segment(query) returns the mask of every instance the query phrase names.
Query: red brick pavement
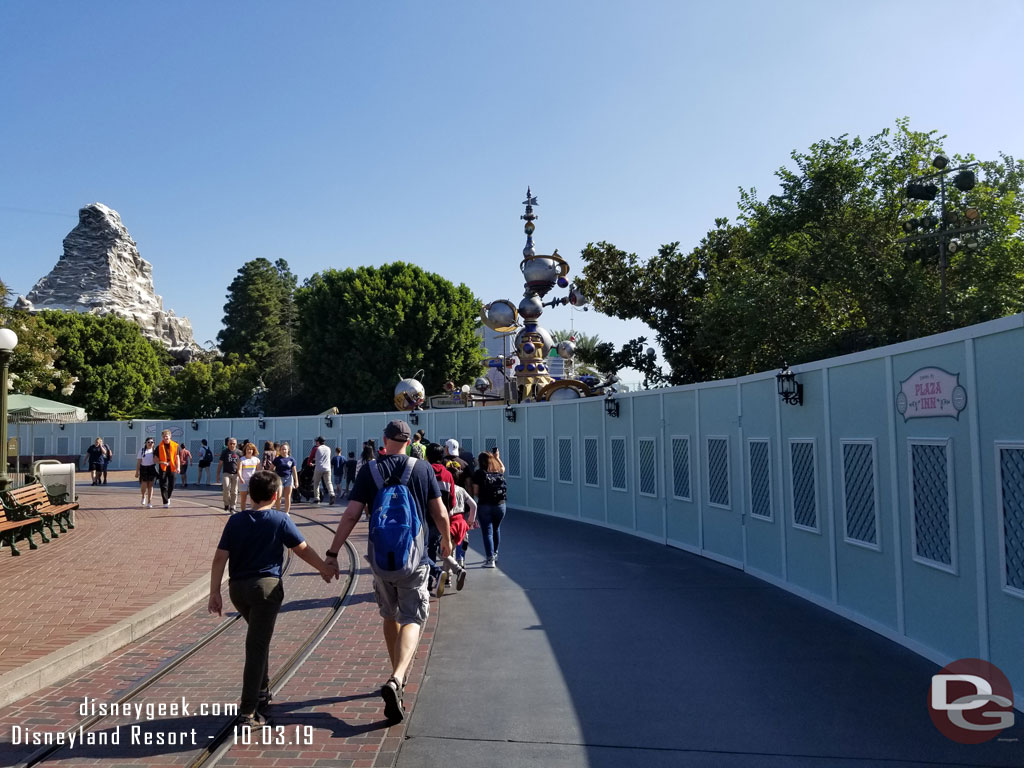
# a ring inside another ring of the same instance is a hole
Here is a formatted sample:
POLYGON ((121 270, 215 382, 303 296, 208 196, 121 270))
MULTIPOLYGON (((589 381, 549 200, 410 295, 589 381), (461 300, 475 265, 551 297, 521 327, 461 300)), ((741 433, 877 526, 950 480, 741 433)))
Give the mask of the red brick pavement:
MULTIPOLYGON (((339 766, 392 765, 404 735, 404 726, 386 727, 378 691, 390 670, 367 568, 361 567, 356 590, 335 628, 275 700, 270 745, 235 746, 221 763, 225 765, 311 765, 316 761, 339 766)), ((13 726, 49 731, 65 730, 79 721, 79 707, 86 696, 100 702, 113 702, 118 695, 208 632, 218 622, 199 607, 67 680, 0 710, 0 765, 14 764, 36 747, 11 745, 13 726)), ((125 719, 100 724, 110 734, 113 723, 121 723, 121 746, 83 746, 54 755, 54 762, 129 766, 185 764, 197 751, 191 746, 150 746, 129 744, 131 725, 142 725, 141 736, 197 730, 196 741, 201 747, 219 719, 195 715, 198 703, 236 702, 240 683, 243 627, 239 624, 136 700, 144 704, 184 699, 192 703, 193 715, 150 722, 125 719)), ((324 614, 331 595, 337 593, 337 582, 328 588, 304 563, 296 561, 286 583, 286 605, 277 625, 271 662, 275 669, 312 630, 324 614)), ((436 623, 436 601, 407 690, 407 709, 414 705, 436 623)), ((294 511, 326 522, 333 531, 340 509, 299 506, 294 511)), ((331 531, 298 521, 310 543, 322 552, 330 539, 331 531)), ((358 553, 364 551, 365 538, 360 528, 352 539, 358 553)), ((208 569, 213 542, 201 552, 202 572, 208 569)), ((224 517, 214 514, 218 533, 224 517)), ((263 731, 254 735, 254 742, 260 741, 263 731)), ((177 504, 164 513, 184 508, 177 504)))
POLYGON ((22 546, 22 556, 12 557, 7 549, 0 551, 0 581, 4 586, 4 599, 0 607, 0 675, 115 624, 190 585, 207 572, 224 519, 219 503, 219 489, 176 491, 169 510, 157 503, 152 509, 142 509, 137 485, 130 472, 111 472, 109 486, 91 487, 84 472, 79 474, 79 504, 75 529, 32 550, 22 546))

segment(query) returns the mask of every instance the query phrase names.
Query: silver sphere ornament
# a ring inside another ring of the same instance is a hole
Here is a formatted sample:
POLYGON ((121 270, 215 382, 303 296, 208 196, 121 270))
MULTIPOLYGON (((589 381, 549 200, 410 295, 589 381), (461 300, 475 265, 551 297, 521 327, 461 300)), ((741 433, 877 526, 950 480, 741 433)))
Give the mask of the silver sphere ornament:
POLYGON ((528 284, 533 285, 545 285, 549 289, 554 286, 559 275, 556 263, 553 259, 544 257, 534 257, 527 260, 523 265, 522 270, 524 277, 528 284))
POLYGON ((569 340, 560 341, 556 347, 558 356, 564 359, 573 359, 575 352, 575 344, 569 340))
POLYGON ((519 314, 526 320, 535 320, 540 317, 543 312, 543 304, 541 298, 535 295, 531 295, 522 299, 519 305, 519 314))
POLYGON ((502 299, 483 306, 480 311, 481 320, 487 327, 497 331, 508 331, 515 327, 517 322, 517 310, 510 300, 502 299))
POLYGON ((478 392, 483 393, 487 391, 490 387, 490 380, 485 377, 477 377, 474 383, 474 387, 478 392))
POLYGON ((417 380, 413 378, 406 378, 399 381, 394 390, 394 402, 396 409, 404 411, 410 411, 421 407, 425 400, 425 390, 422 384, 417 380))

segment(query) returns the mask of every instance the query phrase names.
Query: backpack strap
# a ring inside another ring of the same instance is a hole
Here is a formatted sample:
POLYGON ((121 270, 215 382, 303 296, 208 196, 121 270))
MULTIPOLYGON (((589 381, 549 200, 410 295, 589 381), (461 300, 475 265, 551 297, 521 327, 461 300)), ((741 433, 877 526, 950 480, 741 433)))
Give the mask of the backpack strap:
MULTIPOLYGON (((379 490, 384 487, 385 481, 379 465, 380 459, 376 459, 369 462, 370 470, 372 476, 379 490)), ((400 485, 407 485, 412 473, 414 465, 418 460, 413 457, 407 457, 406 463, 399 481, 400 485)))

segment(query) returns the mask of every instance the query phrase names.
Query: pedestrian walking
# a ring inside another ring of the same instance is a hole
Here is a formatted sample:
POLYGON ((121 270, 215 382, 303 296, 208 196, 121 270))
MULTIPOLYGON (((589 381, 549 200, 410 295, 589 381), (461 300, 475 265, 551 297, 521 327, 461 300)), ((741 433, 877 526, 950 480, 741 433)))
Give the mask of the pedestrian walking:
POLYGON ((274 470, 281 480, 282 486, 282 491, 275 508, 280 509, 283 499, 284 513, 289 516, 294 489, 298 484, 298 478, 295 459, 290 454, 290 445, 285 442, 278 447, 278 455, 274 461, 274 470))
POLYGON ((277 457, 277 447, 270 441, 265 441, 262 454, 262 458, 261 469, 267 471, 274 471, 274 461, 277 457))
POLYGON ((392 666, 392 673, 381 689, 385 716, 392 723, 404 720, 404 688, 429 610, 427 584, 429 567, 423 559, 427 515, 442 532, 441 554, 446 557, 452 552, 448 520, 433 471, 427 463, 404 454, 411 435, 407 422, 396 420, 388 423, 384 430, 384 455, 365 464, 357 476, 351 497, 342 516, 330 548, 326 551, 326 562, 337 572, 338 552, 351 533, 367 505, 372 509, 367 551, 374 581, 374 593, 383 622, 382 630, 392 666), (410 542, 407 535, 402 546, 388 536, 389 532, 410 529, 419 534, 410 542))
POLYGON ((332 505, 335 499, 340 498, 343 492, 342 485, 344 481, 344 472, 345 458, 340 447, 336 447, 334 456, 331 459, 331 467, 333 484, 332 491, 332 505))
POLYGON ((347 497, 350 491, 355 478, 356 472, 357 462, 354 451, 350 451, 344 465, 345 477, 345 482, 344 493, 347 497))
POLYGON ((171 433, 169 429, 164 429, 161 434, 161 442, 156 445, 156 463, 160 489, 164 508, 170 508, 177 475, 180 471, 180 445, 171 439, 171 433))
POLYGON ((224 506, 224 510, 232 513, 236 511, 238 499, 238 467, 243 455, 237 450, 237 440, 233 438, 227 438, 225 443, 226 447, 222 452, 219 459, 216 475, 216 482, 222 482, 223 476, 222 493, 222 498, 224 506))
POLYGON ((192 455, 189 449, 182 443, 180 450, 181 478, 183 488, 188 488, 187 475, 188 469, 192 461, 192 455))
POLYGON ((478 503, 478 520, 482 534, 485 558, 484 568, 496 568, 500 539, 500 526, 506 514, 506 504, 507 488, 504 474, 505 468, 499 457, 499 450, 496 446, 492 453, 482 451, 478 457, 478 468, 472 475, 472 492, 478 503))
POLYGON ((243 676, 237 725, 253 726, 263 721, 272 698, 269 687, 269 653, 277 615, 285 596, 281 577, 284 547, 288 548, 301 559, 318 570, 325 582, 330 582, 337 572, 337 562, 329 565, 308 545, 290 518, 271 508, 281 493, 280 480, 275 473, 259 470, 249 480, 249 491, 255 508, 230 517, 225 525, 212 562, 208 611, 221 617, 223 609, 221 587, 225 566, 229 575, 228 591, 232 604, 247 623, 243 676))
POLYGON ((100 437, 96 437, 94 443, 86 449, 86 455, 88 466, 92 480, 91 486, 96 486, 101 484, 105 455, 103 445, 103 439, 100 437))
POLYGON ((135 477, 139 479, 142 497, 142 507, 151 509, 152 505, 153 484, 157 477, 154 437, 147 437, 136 461, 135 477))
POLYGON ((202 439, 197 466, 197 476, 196 485, 202 485, 203 481, 204 471, 206 478, 206 484, 210 485, 210 468, 212 464, 213 456, 211 449, 209 447, 206 439, 202 439))
POLYGON ((334 492, 331 475, 331 454, 330 449, 326 444, 325 437, 319 436, 316 440, 316 447, 314 451, 313 480, 314 502, 319 504, 321 500, 321 482, 324 483, 330 495, 330 504, 334 504, 334 492))
POLYGON ((261 468, 262 460, 257 455, 257 447, 255 443, 247 442, 243 446, 242 452, 243 456, 239 463, 238 474, 238 484, 240 496, 240 510, 245 511, 247 504, 247 500, 249 488, 249 481, 255 473, 261 468))

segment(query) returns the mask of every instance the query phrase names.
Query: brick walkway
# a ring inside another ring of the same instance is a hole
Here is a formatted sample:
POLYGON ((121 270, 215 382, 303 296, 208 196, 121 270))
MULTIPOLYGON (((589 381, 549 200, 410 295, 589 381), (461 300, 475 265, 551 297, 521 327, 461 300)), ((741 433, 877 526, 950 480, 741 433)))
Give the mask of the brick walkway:
POLYGON ((4 599, 0 607, 0 675, 117 623, 194 582, 209 571, 212 554, 224 522, 219 506, 212 510, 206 504, 219 502, 219 488, 212 491, 177 490, 169 510, 161 507, 157 490, 153 509, 141 509, 137 483, 129 472, 110 473, 108 486, 91 487, 87 473, 79 473, 77 528, 32 550, 22 545, 22 556, 13 557, 7 549, 0 551, 0 581, 4 586, 4 599))
MULTIPOLYGON (((176 491, 172 508, 140 509, 133 487, 95 489, 87 484, 81 491, 81 527, 19 558, 5 558, 3 568, 15 566, 58 580, 67 590, 82 589, 89 607, 72 606, 72 600, 56 600, 52 583, 45 593, 26 590, 19 600, 6 601, 0 627, 16 637, 19 618, 37 615, 34 603, 42 599, 57 631, 41 629, 42 621, 28 623, 52 642, 62 636, 76 639, 95 627, 106 626, 143 605, 168 594, 208 574, 210 558, 225 517, 219 509, 219 489, 176 491), (159 567, 142 567, 148 558, 159 567), (117 600, 117 616, 108 606, 117 600)), ((274 700, 273 722, 274 743, 235 746, 219 764, 230 766, 392 766, 406 726, 386 726, 378 691, 390 669, 366 563, 360 557, 356 588, 334 629, 274 700)), ((240 621, 213 643, 134 700, 143 705, 186 699, 194 709, 188 717, 107 719, 98 726, 100 733, 121 733, 120 745, 81 745, 55 754, 47 764, 140 766, 185 764, 195 756, 225 719, 197 714, 199 704, 236 703, 240 686, 244 624, 240 621), (130 744, 132 725, 141 726, 140 736, 196 730, 195 744, 159 745, 130 744)), ((53 733, 76 725, 84 698, 107 704, 217 626, 221 620, 206 614, 205 599, 184 614, 110 656, 0 710, 0 765, 15 765, 39 746, 13 743, 15 727, 53 733)), ((275 632, 271 666, 278 668, 320 623, 340 589, 338 581, 328 586, 303 562, 295 560, 286 579, 286 601, 275 632)), ((312 546, 322 553, 329 541, 341 509, 298 504, 292 511, 328 525, 328 529, 297 517, 296 521, 312 546)), ((420 686, 437 619, 436 600, 405 697, 410 710, 420 686)), ((359 553, 365 551, 364 529, 358 528, 351 541, 359 553)), ((12 660, 22 645, 6 646, 12 660)), ((24 582, 8 576, 7 584, 24 582)))

